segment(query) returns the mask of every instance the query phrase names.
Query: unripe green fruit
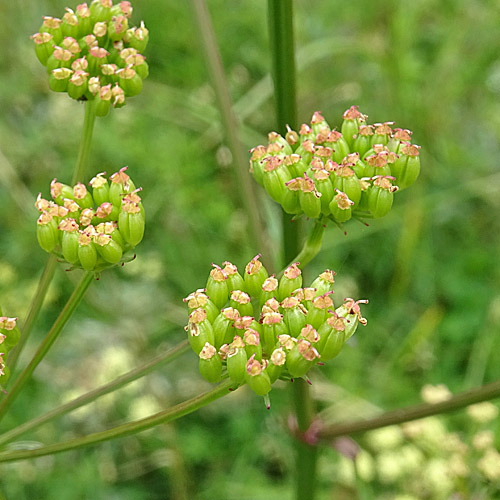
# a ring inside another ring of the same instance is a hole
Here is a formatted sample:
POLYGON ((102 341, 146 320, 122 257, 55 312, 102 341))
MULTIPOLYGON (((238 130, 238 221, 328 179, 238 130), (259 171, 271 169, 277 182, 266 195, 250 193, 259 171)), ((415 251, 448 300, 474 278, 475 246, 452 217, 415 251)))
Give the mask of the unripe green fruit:
POLYGON ((283 210, 287 213, 292 215, 301 213, 302 211, 300 204, 299 195, 298 191, 294 191, 287 188, 284 193, 281 203, 283 210))
POLYGON ((216 353, 214 356, 208 359, 204 359, 200 357, 199 362, 199 369, 200 373, 204 379, 211 383, 216 383, 220 381, 222 377, 222 363, 220 358, 216 353))
POLYGON ((257 255, 254 259, 253 258, 247 266, 246 265, 245 271, 243 276, 246 287, 247 292, 253 297, 260 297, 264 281, 269 277, 268 273, 266 269, 262 264, 259 259, 261 255, 257 255))
POLYGON ((78 241, 79 239, 79 235, 77 231, 70 232, 66 231, 63 231, 62 236, 62 251, 64 259, 71 264, 76 265, 79 263, 78 249, 79 247, 78 241))
POLYGON ((368 196, 368 208, 375 218, 382 217, 388 213, 392 207, 394 195, 390 190, 375 186, 373 186, 369 189, 368 196))
POLYGON ((20 339, 20 334, 21 336, 20 330, 18 326, 17 326, 11 330, 3 330, 3 333, 6 337, 3 342, 0 346, 0 352, 6 353, 4 349, 10 349, 16 345, 17 345, 20 339))
POLYGON ((280 165, 275 169, 270 171, 264 170, 263 179, 263 184, 265 189, 274 201, 281 204, 286 191, 285 183, 291 180, 291 176, 288 170, 284 165, 280 165))
POLYGON ((322 206, 320 201, 321 195, 316 192, 308 192, 298 191, 299 197, 300 206, 306 216, 312 218, 317 218, 321 214, 321 210, 322 206))
POLYGON ((297 289, 302 287, 302 273, 298 265, 301 263, 294 263, 285 270, 283 275, 279 282, 278 293, 278 300, 283 301, 287 297, 288 297, 297 289))
POLYGON ((227 370, 228 374, 232 381, 238 384, 242 384, 245 380, 246 368, 246 364, 248 360, 247 355, 245 348, 236 348, 233 353, 228 354, 227 361, 227 370))
POLYGON ((270 392, 271 388, 271 382, 268 374, 264 371, 259 374, 254 376, 245 373, 245 379, 249 386, 257 395, 262 396, 270 392))
POLYGON ((78 251, 78 258, 82 267, 87 271, 91 271, 95 268, 97 261, 97 251, 93 243, 91 242, 86 245, 79 244, 78 251))
POLYGON ((121 246, 115 241, 111 237, 108 243, 102 246, 98 244, 96 246, 98 252, 105 261, 112 264, 115 264, 121 261, 123 250, 121 246))
POLYGON ((206 288, 207 294, 214 304, 220 309, 225 306, 228 300, 229 296, 229 291, 227 285, 226 280, 217 280, 210 276, 207 282, 206 288))

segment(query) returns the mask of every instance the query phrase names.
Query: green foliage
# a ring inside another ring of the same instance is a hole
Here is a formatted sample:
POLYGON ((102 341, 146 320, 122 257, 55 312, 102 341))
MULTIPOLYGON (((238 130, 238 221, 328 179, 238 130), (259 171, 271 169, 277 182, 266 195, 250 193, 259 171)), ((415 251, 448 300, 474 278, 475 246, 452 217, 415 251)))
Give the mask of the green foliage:
MULTIPOLYGON (((379 121, 395 120, 398 126, 412 128, 414 141, 422 145, 422 173, 414 187, 399 194, 389 215, 366 226, 350 224, 347 237, 331 228, 325 233, 323 250, 308 268, 311 277, 328 267, 338 272, 335 300, 358 295, 371 299, 364 311, 369 325, 345 347, 333 363, 311 377, 326 420, 365 417, 376 410, 416 402, 422 384, 445 382, 455 391, 498 377, 500 314, 498 287, 500 281, 497 159, 500 147, 500 67, 498 40, 498 6, 495 2, 439 1, 317 2, 313 10, 307 2, 297 1, 295 13, 300 122, 308 120, 312 110, 319 109, 327 116, 338 116, 353 102, 379 121)), ((182 299, 205 278, 207 264, 229 258, 240 266, 259 251, 248 237, 248 223, 231 174, 231 155, 225 145, 220 117, 195 37, 193 18, 186 2, 148 0, 135 6, 134 19, 144 19, 152 35, 146 53, 150 74, 142 93, 118 112, 96 122, 87 183, 94 174, 128 164, 138 185, 144 186, 148 224, 138 259, 122 268, 109 270, 89 295, 2 424, 7 429, 124 372, 184 337, 182 299)), ((0 493, 9 498, 117 499, 142 498, 202 499, 283 498, 291 493, 291 438, 286 437, 280 417, 286 407, 285 391, 273 390, 270 413, 250 391, 239 392, 175 424, 85 451, 0 466, 0 493)), ((33 193, 45 191, 48 178, 70 183, 79 139, 84 106, 49 91, 46 74, 33 55, 29 35, 38 28, 42 14, 57 15, 64 10, 65 0, 47 0, 37 3, 1 2, 0 17, 8 20, 0 34, 0 300, 4 314, 24 318, 47 255, 38 248, 32 222, 36 214, 33 193)), ((210 8, 246 148, 262 142, 273 125, 265 8, 260 2, 213 2, 210 8)), ((75 437, 144 415, 199 393, 207 385, 199 378, 196 359, 189 356, 102 400, 42 428, 14 445, 19 448, 75 437)), ((32 340, 39 341, 53 322, 79 277, 58 271, 32 340)), ((321 461, 319 499, 353 492, 336 483, 336 455, 329 451, 321 461)), ((273 236, 280 222, 275 208, 260 191, 261 204, 273 236)), ((462 432, 467 424, 459 418, 448 422, 449 431, 462 432)), ((389 492, 385 483, 372 484, 379 497, 389 492)), ((391 492, 404 493, 399 482, 391 492)))

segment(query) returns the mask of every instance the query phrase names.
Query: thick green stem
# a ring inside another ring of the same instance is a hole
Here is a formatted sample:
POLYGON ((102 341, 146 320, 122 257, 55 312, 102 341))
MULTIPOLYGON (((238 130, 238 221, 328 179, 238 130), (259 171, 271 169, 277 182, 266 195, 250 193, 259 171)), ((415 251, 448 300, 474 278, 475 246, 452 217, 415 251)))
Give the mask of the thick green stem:
MULTIPOLYGON (((278 130, 282 135, 286 133, 286 125, 297 129, 296 79, 293 23, 293 0, 268 0, 269 27, 276 109, 278 130)), ((313 500, 314 496, 315 475, 317 459, 317 452, 315 448, 297 440, 296 447, 296 472, 297 482, 296 499, 301 500, 313 500)), ((303 267, 314 257, 311 248, 307 254, 299 253, 300 243, 300 229, 299 222, 292 222, 290 216, 283 212, 282 220, 283 234, 283 255, 285 263, 299 260, 303 267)), ((293 394, 293 404, 300 431, 304 431, 308 429, 314 419, 314 407, 308 386, 300 380, 294 385, 293 394)))
POLYGON ((109 393, 113 392, 138 379, 148 374, 154 370, 174 360, 189 349, 189 345, 187 341, 183 341, 176 346, 159 355, 148 362, 124 374, 112 381, 74 399, 46 413, 20 425, 0 436, 0 445, 4 445, 29 431, 31 431, 52 420, 88 404, 109 393))
POLYGON ((31 377, 32 373, 47 353, 59 335, 66 323, 69 319, 82 299, 87 289, 94 278, 94 272, 86 272, 82 279, 68 300, 65 306, 49 331, 30 362, 17 379, 9 392, 0 405, 0 421, 8 409, 17 397, 26 383, 31 377))
POLYGON ((57 258, 55 255, 51 254, 48 259, 38 284, 37 290, 30 307, 28 315, 24 323, 21 327, 22 334, 18 343, 14 349, 8 354, 8 364, 13 374, 20 355, 25 346, 33 327, 35 321, 41 309, 56 268, 57 258))
POLYGON ((267 268, 271 269, 271 248, 265 233, 261 218, 253 182, 248 172, 248 155, 243 149, 239 134, 240 125, 233 110, 233 105, 220 53, 211 21, 210 14, 205 0, 192 0, 192 6, 197 29, 200 39, 205 61, 215 93, 227 142, 233 156, 235 169, 234 170, 240 198, 249 219, 252 239, 255 243, 256 250, 263 253, 263 260, 267 268))
POLYGON ((85 170, 87 166, 89 153, 91 144, 96 115, 95 114, 95 100, 90 100, 85 103, 85 109, 84 122, 81 141, 77 161, 72 180, 72 185, 73 185, 84 180, 85 170))
POLYGON ((227 380, 215 388, 198 396, 173 407, 140 420, 123 424, 113 428, 86 436, 32 450, 17 451, 0 454, 0 462, 6 462, 32 458, 59 453, 65 451, 76 449, 100 443, 105 441, 123 437, 135 434, 151 428, 160 424, 167 423, 193 412, 215 400, 227 394, 229 390, 234 384, 231 380, 227 380))
POLYGON ((371 430, 387 426, 394 425, 431 416, 455 411, 470 405, 500 397, 500 380, 492 383, 466 391, 457 394, 445 401, 433 404, 420 404, 390 411, 371 419, 361 420, 343 424, 336 424, 323 427, 319 434, 319 438, 323 440, 330 440, 337 437, 345 435, 361 433, 371 430))

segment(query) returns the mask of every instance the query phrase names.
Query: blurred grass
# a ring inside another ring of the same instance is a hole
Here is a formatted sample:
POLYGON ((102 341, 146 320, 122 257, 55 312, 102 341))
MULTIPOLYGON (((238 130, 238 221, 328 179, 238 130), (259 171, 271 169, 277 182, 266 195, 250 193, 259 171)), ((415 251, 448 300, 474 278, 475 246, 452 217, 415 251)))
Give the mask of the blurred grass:
MULTIPOLYGON (((374 407, 393 407, 418 401, 419 388, 426 383, 445 383, 454 391, 497 378, 500 360, 499 237, 500 42, 498 2, 444 1, 333 2, 296 0, 296 24, 298 63, 299 120, 309 120, 314 110, 321 110, 332 124, 339 124, 342 111, 354 102, 374 121, 396 120, 397 126, 413 129, 415 142, 422 145, 422 175, 415 187, 396 196, 395 210, 386 218, 367 227, 351 223, 347 237, 332 227, 328 229, 323 251, 311 265, 310 276, 328 267, 337 271, 337 300, 349 295, 371 299, 364 311, 369 323, 332 364, 321 369, 317 385, 334 396, 321 402, 330 414, 359 417, 374 407)), ((241 266, 253 256, 247 220, 230 174, 231 157, 223 140, 221 120, 198 45, 191 11, 185 2, 150 0, 136 4, 133 21, 144 19, 152 34, 147 54, 151 72, 143 93, 122 109, 97 122, 90 171, 113 171, 127 164, 137 184, 142 185, 148 217, 147 233, 136 262, 105 274, 67 328, 6 421, 11 427, 122 373, 151 356, 159 346, 171 345, 183 338, 182 296, 204 285, 210 264, 228 259, 241 266)), ((284 498, 291 492, 292 447, 284 429, 288 394, 279 388, 272 393, 272 412, 266 412, 260 400, 244 390, 171 426, 89 450, 1 467, 0 492, 8 499, 54 498, 75 499, 182 498, 183 483, 189 499, 284 498), (179 487, 179 463, 186 477, 179 487)), ((46 75, 34 56, 29 35, 37 30, 42 15, 63 15, 63 0, 27 1, 0 3, 0 19, 5 19, 0 38, 0 301, 6 313, 23 317, 46 258, 36 243, 30 195, 47 194, 52 177, 68 180, 75 161, 84 109, 64 96, 48 93, 46 75)), ((265 3, 210 1, 209 7, 246 149, 264 140, 273 123, 265 3)), ((205 385, 196 373, 196 358, 187 355, 173 365, 27 437, 32 442, 48 443, 101 429, 197 393, 205 385)), ((47 307, 33 334, 33 340, 42 338, 78 277, 60 270, 51 289, 47 307)), ((258 191, 273 238, 279 234, 278 210, 258 191)), ((333 495, 335 475, 328 471, 321 478, 321 499, 333 495)))

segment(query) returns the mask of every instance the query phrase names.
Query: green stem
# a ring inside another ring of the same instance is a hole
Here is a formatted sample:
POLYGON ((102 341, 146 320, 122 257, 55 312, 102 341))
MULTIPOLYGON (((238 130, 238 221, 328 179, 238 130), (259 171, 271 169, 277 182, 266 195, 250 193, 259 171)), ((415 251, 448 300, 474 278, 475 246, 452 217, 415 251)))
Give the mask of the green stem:
MULTIPOLYGON (((269 28, 276 107, 276 111, 278 130, 283 136, 286 132, 286 125, 297 129, 296 78, 293 25, 293 0, 268 0, 269 28)), ((320 251, 323 227, 316 224, 302 251, 299 254, 300 230, 299 222, 292 222, 291 217, 283 212, 282 220, 283 234, 283 252, 284 262, 300 261, 303 267, 320 251)), ((317 454, 317 450, 303 442, 296 440, 296 499, 301 500, 313 500, 315 493, 317 454)), ((298 425, 300 431, 305 432, 310 426, 314 418, 314 405, 307 384, 302 380, 297 380, 293 386, 293 403, 298 425)))
POLYGON ((148 374, 154 370, 174 360, 189 349, 189 345, 187 341, 183 341, 176 346, 159 355, 148 362, 124 374, 112 381, 74 399, 46 413, 20 425, 0 436, 0 445, 4 445, 29 431, 31 431, 52 420, 88 404, 109 393, 113 392, 138 379, 148 374))
POLYGON ((240 126, 233 109, 233 105, 219 49, 211 21, 210 14, 205 0, 192 0, 192 6, 197 29, 201 42, 201 48, 204 53, 204 58, 215 93, 228 145, 234 159, 235 172, 238 189, 243 206, 249 218, 252 237, 258 251, 263 253, 263 260, 267 268, 271 268, 271 255, 272 249, 266 236, 261 218, 253 182, 248 172, 248 155, 244 151, 239 135, 240 126))
POLYGON ((17 397, 26 383, 31 377, 32 373, 47 353, 82 299, 94 276, 94 272, 86 272, 82 279, 68 300, 65 306, 49 331, 30 362, 20 375, 11 389, 0 405, 0 421, 8 409, 17 397))
POLYGON ((90 100, 85 102, 85 109, 84 122, 78 157, 72 180, 72 185, 77 183, 83 181, 88 161, 88 159, 91 143, 96 115, 95 114, 95 100, 90 100))
MULTIPOLYGON (((326 225, 320 220, 316 220, 314 225, 300 252, 294 255, 293 258, 288 260, 288 265, 289 265, 295 262, 300 262, 300 266, 303 270, 308 263, 312 261, 316 255, 321 251, 322 241, 326 225)), ((283 274, 284 270, 282 270, 278 276, 279 278, 283 274)))
POLYGON ((158 425, 172 421, 193 412, 215 400, 227 394, 229 390, 234 383, 228 379, 215 388, 198 396, 173 407, 137 421, 126 423, 110 429, 79 438, 38 448, 39 449, 17 451, 0 454, 0 462, 5 462, 31 458, 54 454, 69 450, 81 448, 113 439, 133 435, 158 425))
POLYGON ((48 259, 38 284, 37 290, 30 307, 28 315, 24 323, 21 327, 22 334, 18 343, 14 349, 8 354, 8 364, 13 374, 20 355, 25 346, 33 327, 35 321, 41 309, 56 268, 57 258, 55 255, 51 254, 48 259))
POLYGON ((420 404, 390 411, 371 419, 361 420, 348 423, 331 425, 323 427, 318 436, 323 440, 330 440, 340 436, 361 433, 371 430, 387 426, 394 425, 431 416, 455 411, 470 405, 500 397, 500 380, 492 383, 459 393, 445 401, 433 404, 420 404))

